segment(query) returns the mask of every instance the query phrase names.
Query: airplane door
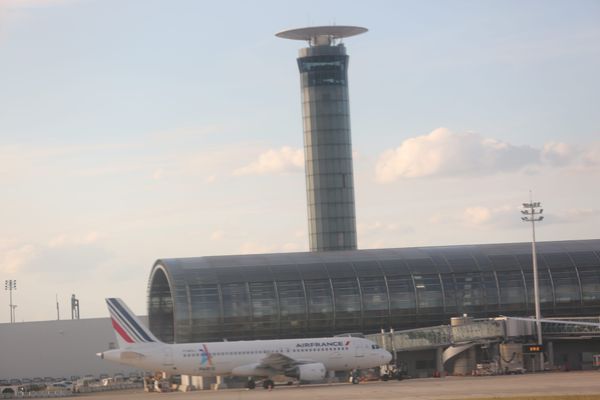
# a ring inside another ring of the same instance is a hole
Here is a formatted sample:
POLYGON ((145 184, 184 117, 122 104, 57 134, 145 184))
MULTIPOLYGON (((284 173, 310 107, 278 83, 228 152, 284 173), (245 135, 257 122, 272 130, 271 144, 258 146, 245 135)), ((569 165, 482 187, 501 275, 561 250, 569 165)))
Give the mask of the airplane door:
POLYGON ((172 350, 169 346, 165 346, 163 354, 163 365, 167 370, 174 369, 175 369, 173 358, 173 354, 172 350))

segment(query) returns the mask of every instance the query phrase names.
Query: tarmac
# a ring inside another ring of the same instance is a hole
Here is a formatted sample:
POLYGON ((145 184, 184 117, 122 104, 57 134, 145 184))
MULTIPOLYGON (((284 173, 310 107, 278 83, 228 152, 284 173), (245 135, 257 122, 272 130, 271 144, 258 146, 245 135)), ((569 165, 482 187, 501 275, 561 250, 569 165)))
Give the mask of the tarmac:
POLYGON ((278 386, 271 391, 259 388, 253 390, 239 389, 224 389, 216 391, 205 391, 161 393, 145 393, 141 390, 97 393, 81 396, 96 398, 122 400, 162 399, 169 400, 178 399, 182 400, 201 399, 238 400, 272 399, 299 400, 336 400, 345 399, 368 400, 395 399, 412 400, 463 399, 489 397, 506 397, 524 395, 546 395, 550 396, 567 395, 600 394, 600 371, 581 371, 579 372, 551 372, 536 374, 496 376, 430 378, 383 382, 377 381, 361 383, 357 385, 346 383, 305 385, 299 386, 278 386))

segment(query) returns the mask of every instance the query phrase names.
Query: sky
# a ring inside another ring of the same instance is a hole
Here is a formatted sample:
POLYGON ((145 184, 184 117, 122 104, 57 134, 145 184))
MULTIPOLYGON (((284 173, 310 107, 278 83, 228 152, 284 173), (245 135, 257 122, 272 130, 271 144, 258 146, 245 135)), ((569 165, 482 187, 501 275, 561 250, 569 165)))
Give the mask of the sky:
MULTIPOLYGON (((122 297, 136 313, 145 314, 148 277, 154 261, 161 258, 276 252, 308 251, 308 243, 299 78, 295 59, 304 42, 277 39, 273 34, 284 29, 328 24, 365 26, 370 32, 344 40, 350 57, 349 78, 359 249, 531 241, 530 227, 520 221, 519 207, 531 197, 543 204, 546 218, 537 228, 537 240, 599 239, 600 231, 600 1, 345 1, 47 0, 0 0, 0 279, 16 279, 16 321, 56 320, 56 298, 63 318, 70 317, 69 300, 72 293, 80 299, 82 318, 107 316, 104 297, 122 297)), ((9 321, 9 294, 3 291, 0 323, 9 321)))

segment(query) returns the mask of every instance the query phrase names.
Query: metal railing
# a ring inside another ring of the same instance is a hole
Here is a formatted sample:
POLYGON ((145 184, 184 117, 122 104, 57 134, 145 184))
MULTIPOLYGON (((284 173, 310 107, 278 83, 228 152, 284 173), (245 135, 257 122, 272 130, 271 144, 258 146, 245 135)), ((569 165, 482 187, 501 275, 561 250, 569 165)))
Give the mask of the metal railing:
MULTIPOLYGON (((495 319, 486 319, 474 320, 461 325, 443 325, 399 331, 393 331, 369 335, 365 336, 390 351, 408 351, 430 349, 476 342, 490 342, 533 335, 535 319, 502 317, 495 319)), ((591 336, 600 337, 600 317, 587 317, 589 318, 542 320, 542 328, 544 337, 550 338, 563 337, 587 337, 591 336)))
POLYGON ((74 391, 68 390, 52 390, 26 391, 26 392, 15 390, 14 393, 0 393, 0 399, 40 398, 57 398, 77 396, 78 394, 109 391, 133 389, 143 387, 143 383, 123 383, 119 383, 103 386, 105 385, 92 385, 78 388, 74 391))
POLYGON ((377 343, 381 346, 391 351, 407 351, 436 348, 477 341, 492 341, 501 339, 505 337, 504 321, 500 320, 475 320, 467 324, 456 326, 444 325, 400 331, 381 333, 367 336, 367 338, 377 343))

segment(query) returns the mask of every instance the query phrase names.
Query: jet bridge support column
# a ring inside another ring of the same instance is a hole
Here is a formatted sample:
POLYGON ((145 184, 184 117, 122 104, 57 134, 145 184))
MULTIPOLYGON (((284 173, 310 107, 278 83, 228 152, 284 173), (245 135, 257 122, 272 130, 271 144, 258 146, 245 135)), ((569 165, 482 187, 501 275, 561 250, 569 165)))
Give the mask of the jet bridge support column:
POLYGON ((223 376, 216 376, 216 383, 215 383, 212 385, 211 385, 214 390, 224 389, 228 388, 228 386, 223 376))
POLYGON ((436 350, 436 371, 439 377, 443 377, 445 376, 445 372, 443 362, 443 348, 441 347, 437 347, 436 350))
POLYGON ((201 377, 195 377, 193 378, 198 378, 198 383, 197 388, 200 390, 208 390, 212 389, 212 385, 216 382, 216 379, 212 377, 205 377, 199 376, 201 377))
POLYGON ((215 379, 211 377, 206 377, 187 375, 181 375, 181 383, 180 390, 185 392, 195 390, 211 390, 211 385, 215 383, 215 379))
POLYGON ((181 375, 181 385, 179 386, 179 390, 184 392, 188 392, 189 391, 194 390, 194 386, 192 384, 192 376, 188 375, 181 375))
POLYGON ((546 344, 547 352, 547 357, 546 361, 548 362, 548 365, 551 371, 552 370, 554 369, 554 356, 553 343, 552 341, 548 341, 546 344))

